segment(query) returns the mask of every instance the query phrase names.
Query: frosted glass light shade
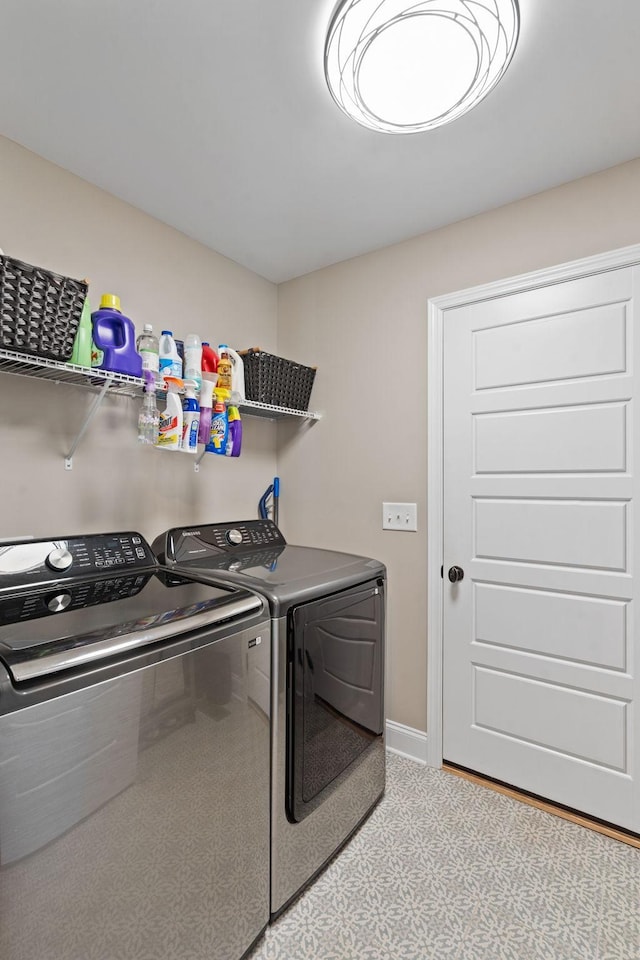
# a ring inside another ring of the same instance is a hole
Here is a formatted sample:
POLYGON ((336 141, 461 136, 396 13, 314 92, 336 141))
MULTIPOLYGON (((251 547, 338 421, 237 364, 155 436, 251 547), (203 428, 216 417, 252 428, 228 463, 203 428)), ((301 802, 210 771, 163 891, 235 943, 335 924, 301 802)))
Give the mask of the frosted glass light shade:
POLYGON ((453 120, 469 110, 487 95, 504 73, 513 55, 519 32, 519 9, 516 0, 349 0, 343 0, 336 10, 330 23, 325 48, 325 76, 332 95, 340 108, 359 123, 372 129, 390 133, 412 133, 431 129, 453 120))

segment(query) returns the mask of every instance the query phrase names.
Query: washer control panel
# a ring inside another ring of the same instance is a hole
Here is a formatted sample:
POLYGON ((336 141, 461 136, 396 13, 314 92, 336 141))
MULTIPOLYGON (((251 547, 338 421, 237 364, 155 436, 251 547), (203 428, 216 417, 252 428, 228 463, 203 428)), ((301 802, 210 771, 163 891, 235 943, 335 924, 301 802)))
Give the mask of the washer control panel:
MULTIPOLYGON (((260 519, 201 525, 197 527, 179 528, 169 531, 164 546, 168 560, 179 562, 210 557, 221 553, 228 554, 245 552, 267 547, 283 547, 287 542, 274 522, 269 519, 260 519)), ((159 550, 158 540, 153 545, 159 550)))
POLYGON ((28 540, 0 543, 0 591, 69 580, 98 573, 112 574, 156 565, 156 560, 146 540, 136 532, 100 534, 54 540, 28 540))
POLYGON ((83 609, 96 605, 129 598, 140 592, 154 574, 149 571, 123 576, 114 576, 84 581, 71 582, 63 586, 58 585, 49 590, 45 588, 25 593, 21 592, 5 595, 0 594, 0 626, 43 617, 48 615, 83 609))

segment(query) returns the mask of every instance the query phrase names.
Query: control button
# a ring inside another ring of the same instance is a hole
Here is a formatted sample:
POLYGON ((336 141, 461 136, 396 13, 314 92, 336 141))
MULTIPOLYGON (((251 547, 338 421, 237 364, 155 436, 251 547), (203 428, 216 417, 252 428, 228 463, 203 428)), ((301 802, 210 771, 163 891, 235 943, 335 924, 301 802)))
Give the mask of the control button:
POLYGON ((52 570, 59 571, 67 570, 71 565, 73 561, 73 557, 70 551, 64 548, 59 548, 50 552, 46 559, 46 563, 52 570))
POLYGON ((145 552, 143 548, 139 547, 136 548, 136 553, 137 557, 142 558, 146 557, 145 556, 145 552))
POLYGON ((141 542, 142 542, 140 537, 135 536, 133 537, 132 538, 132 543, 135 545, 141 544, 141 542))
POLYGON ((67 592, 63 592, 55 595, 47 600, 47 606, 50 612, 55 613, 63 611, 68 607, 72 599, 71 594, 67 592))
POLYGON ((240 545, 243 541, 243 536, 240 530, 236 529, 232 529, 227 532, 226 537, 229 544, 234 545, 240 545))

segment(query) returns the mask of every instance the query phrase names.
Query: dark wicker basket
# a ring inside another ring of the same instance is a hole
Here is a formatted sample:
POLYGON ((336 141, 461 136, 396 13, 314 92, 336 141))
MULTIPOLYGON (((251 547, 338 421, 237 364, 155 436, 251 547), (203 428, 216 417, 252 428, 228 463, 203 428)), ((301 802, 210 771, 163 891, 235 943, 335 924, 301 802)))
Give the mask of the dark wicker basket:
POLYGON ((256 348, 240 351, 243 360, 246 398, 254 401, 307 412, 316 371, 316 367, 309 367, 268 353, 256 348))
POLYGON ((88 289, 87 283, 55 274, 47 270, 16 260, 5 255, 0 255, 0 348, 63 362, 68 360, 71 356, 84 302, 88 289))

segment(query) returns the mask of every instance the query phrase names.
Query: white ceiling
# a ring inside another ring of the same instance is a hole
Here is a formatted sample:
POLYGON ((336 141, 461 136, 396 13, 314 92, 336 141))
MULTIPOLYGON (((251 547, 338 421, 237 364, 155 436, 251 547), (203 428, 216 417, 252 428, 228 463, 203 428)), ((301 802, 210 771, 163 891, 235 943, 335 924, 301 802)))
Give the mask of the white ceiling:
POLYGON ((521 34, 513 62, 498 87, 471 114, 434 131, 406 136, 379 134, 359 126, 339 112, 325 86, 322 61, 324 36, 335 0, 42 0, 2 0, 0 47, 0 132, 275 282, 414 236, 640 155, 640 2, 636 0, 520 0, 521 34))

